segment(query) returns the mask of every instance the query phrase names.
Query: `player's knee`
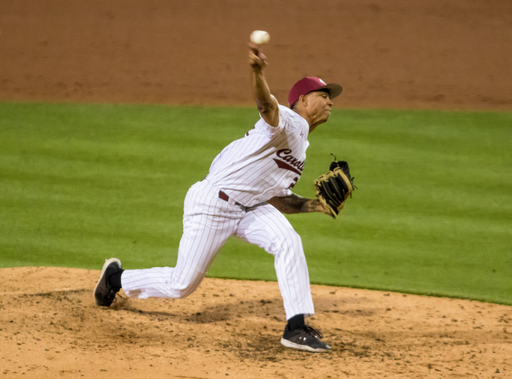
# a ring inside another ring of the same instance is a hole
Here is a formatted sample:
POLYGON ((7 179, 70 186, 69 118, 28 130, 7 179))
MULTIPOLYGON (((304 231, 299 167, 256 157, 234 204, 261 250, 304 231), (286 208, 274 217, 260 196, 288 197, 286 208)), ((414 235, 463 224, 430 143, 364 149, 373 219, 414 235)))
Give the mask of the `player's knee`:
POLYGON ((293 249, 297 248, 298 246, 302 246, 302 240, 299 234, 294 230, 293 229, 293 233, 290 233, 290 239, 288 242, 293 249))
POLYGON ((197 288, 197 285, 190 285, 188 286, 178 287, 173 288, 172 291, 174 295, 173 297, 176 298, 181 298, 179 299, 185 298, 192 294, 197 288))
POLYGON ((288 251, 292 252, 296 251, 298 252, 302 252, 302 241, 300 236, 291 226, 285 230, 285 233, 277 233, 273 235, 272 242, 271 253, 275 254, 284 251, 288 251))
POLYGON ((182 299, 187 297, 194 292, 195 289, 186 288, 184 289, 176 289, 173 291, 175 294, 175 298, 177 298, 182 299))
POLYGON ((178 284, 171 285, 171 290, 173 293, 172 297, 177 298, 184 298, 192 294, 197 288, 201 282, 204 277, 204 273, 200 273, 200 275, 196 275, 192 277, 188 278, 184 278, 177 283, 178 284))

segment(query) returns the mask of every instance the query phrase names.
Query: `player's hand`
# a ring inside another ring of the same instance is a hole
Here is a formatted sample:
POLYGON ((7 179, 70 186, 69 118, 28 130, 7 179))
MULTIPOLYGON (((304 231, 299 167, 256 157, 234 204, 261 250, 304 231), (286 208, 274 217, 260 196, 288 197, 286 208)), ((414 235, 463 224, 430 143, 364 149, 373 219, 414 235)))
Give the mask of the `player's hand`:
MULTIPOLYGON (((310 211, 311 212, 318 212, 323 213, 327 215, 332 216, 331 212, 322 205, 318 199, 314 199, 316 200, 311 200, 310 211)), ((345 203, 344 201, 341 205, 341 210, 344 206, 344 202, 345 203)))
MULTIPOLYGON (((332 213, 322 205, 320 203, 317 212, 321 212, 327 215, 332 217, 332 213)), ((340 205, 339 210, 340 212, 344 207, 345 202, 344 202, 340 205)))
POLYGON ((250 42, 248 46, 249 46, 249 62, 253 69, 261 71, 262 70, 267 66, 267 59, 266 55, 261 52, 259 45, 256 44, 252 42, 250 42))

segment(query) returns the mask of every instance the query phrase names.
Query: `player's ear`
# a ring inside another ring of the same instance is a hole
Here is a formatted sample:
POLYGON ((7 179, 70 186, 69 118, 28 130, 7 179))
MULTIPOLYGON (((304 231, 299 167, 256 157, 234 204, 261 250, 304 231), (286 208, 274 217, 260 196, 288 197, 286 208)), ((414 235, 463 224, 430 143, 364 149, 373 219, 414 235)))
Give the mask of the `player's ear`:
POLYGON ((299 98, 299 102, 301 102, 304 107, 306 107, 308 102, 308 98, 307 95, 301 95, 299 98))

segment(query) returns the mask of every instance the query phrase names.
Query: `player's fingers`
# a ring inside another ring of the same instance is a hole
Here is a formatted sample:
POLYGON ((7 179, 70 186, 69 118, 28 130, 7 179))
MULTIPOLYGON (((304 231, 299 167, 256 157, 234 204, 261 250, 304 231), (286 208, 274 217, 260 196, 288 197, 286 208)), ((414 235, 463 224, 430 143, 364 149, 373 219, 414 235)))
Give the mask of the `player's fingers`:
POLYGON ((249 56, 249 63, 254 66, 256 65, 260 65, 261 64, 260 60, 257 56, 252 53, 250 53, 249 56))
POLYGON ((260 50, 260 46, 252 42, 250 42, 249 45, 250 49, 250 53, 251 53, 257 56, 263 61, 264 61, 266 65, 267 56, 260 50))
POLYGON ((257 55, 260 50, 259 45, 256 44, 252 42, 249 42, 248 47, 249 45, 250 50, 257 55))
POLYGON ((255 63, 256 64, 260 66, 265 66, 268 64, 267 61, 267 56, 260 51, 259 45, 256 44, 252 42, 251 41, 248 45, 250 49, 249 55, 250 59, 254 59, 255 63))
POLYGON ((262 67, 267 65, 267 64, 266 60, 262 59, 261 57, 256 55, 252 53, 249 53, 249 63, 253 66, 257 66, 262 67))

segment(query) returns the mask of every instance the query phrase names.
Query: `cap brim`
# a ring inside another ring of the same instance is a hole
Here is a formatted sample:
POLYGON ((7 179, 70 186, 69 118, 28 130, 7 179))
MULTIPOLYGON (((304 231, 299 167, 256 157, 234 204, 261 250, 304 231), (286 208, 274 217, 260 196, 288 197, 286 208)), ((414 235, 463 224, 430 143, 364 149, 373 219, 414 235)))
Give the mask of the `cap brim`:
POLYGON ((329 97, 332 99, 340 95, 341 94, 343 89, 342 88, 340 85, 333 83, 320 87, 312 92, 327 90, 329 94, 329 97))

